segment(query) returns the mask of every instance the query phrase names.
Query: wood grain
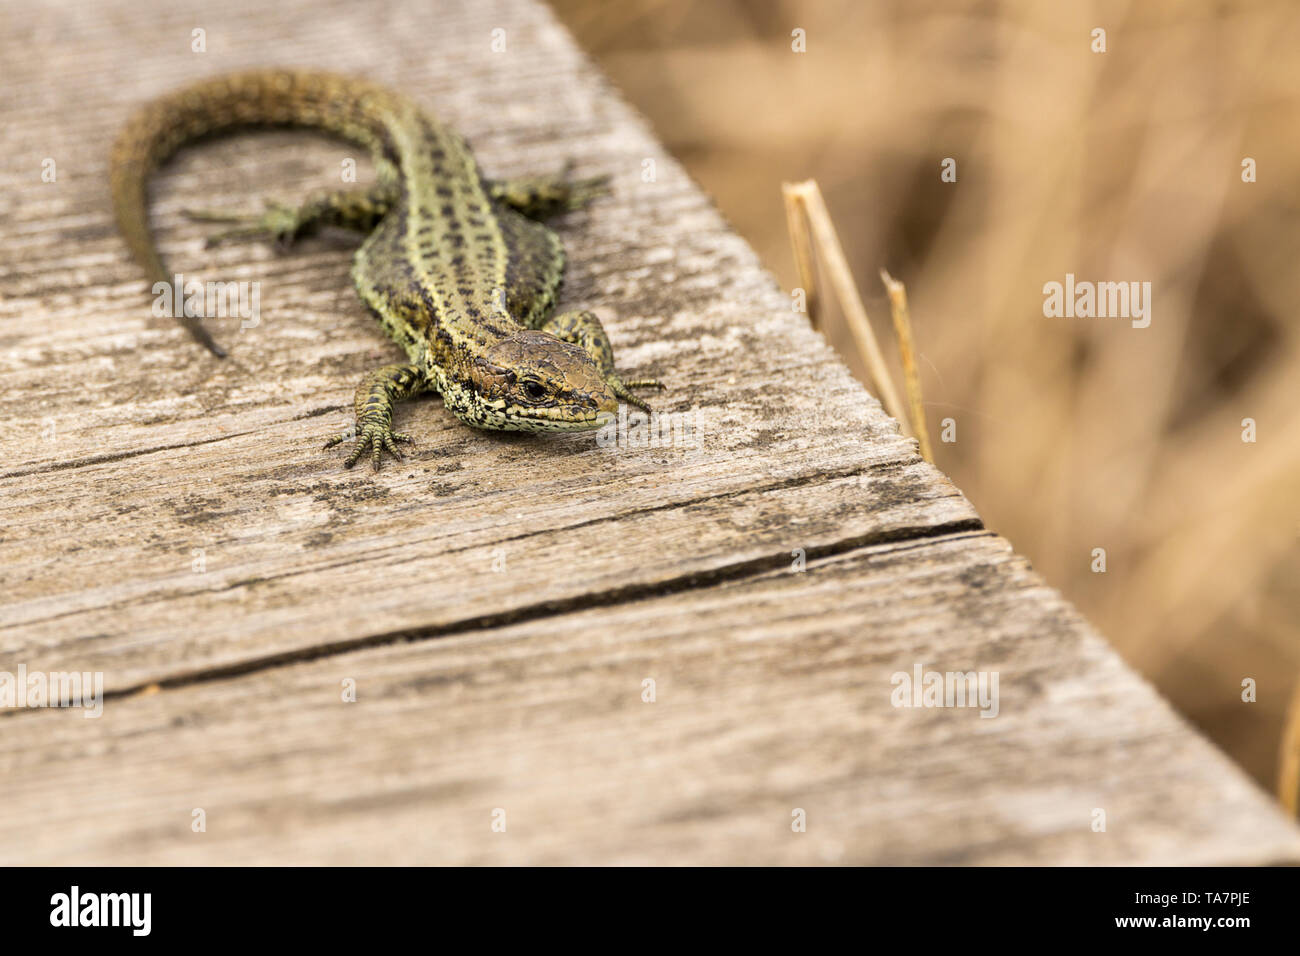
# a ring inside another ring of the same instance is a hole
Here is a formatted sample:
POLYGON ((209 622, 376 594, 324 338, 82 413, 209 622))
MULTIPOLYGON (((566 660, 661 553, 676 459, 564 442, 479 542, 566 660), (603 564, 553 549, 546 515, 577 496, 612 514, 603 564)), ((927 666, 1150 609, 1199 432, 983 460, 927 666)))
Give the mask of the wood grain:
POLYGON ((359 651, 108 701, 98 721, 71 711, 26 712, 4 721, 6 798, 0 806, 0 861, 390 863, 1236 863, 1295 857, 1295 833, 1224 757, 1193 733, 996 536, 976 532, 862 548, 736 581, 431 640, 359 651), (976 710, 893 707, 891 676, 925 669, 990 670, 1000 673, 1000 713, 987 720, 976 710), (206 812, 207 831, 190 831, 195 808, 206 812), (355 681, 356 703, 343 702, 343 681, 355 681), (806 812, 806 833, 790 829, 797 809, 806 812), (1106 811, 1106 832, 1091 829, 1096 809, 1106 811), (505 810, 505 833, 491 828, 497 810, 505 810))
POLYGON ((1255 862, 1300 858, 1295 832, 1223 757, 1190 730, 998 538, 858 385, 636 115, 614 95, 544 8, 525 0, 387 5, 221 2, 149 8, 119 0, 89 8, 60 3, 7 12, 0 199, 0 669, 102 671, 111 697, 100 720, 58 711, 0 711, 0 859, 9 862, 1255 862), (572 262, 562 304, 602 314, 624 367, 666 380, 665 410, 698 410, 699 447, 604 449, 589 436, 542 438, 476 433, 452 419, 434 399, 404 406, 398 422, 419 441, 414 456, 375 475, 319 448, 345 422, 356 377, 395 355, 346 280, 353 238, 325 235, 283 255, 257 245, 203 249, 204 227, 181 217, 183 207, 256 206, 335 184, 350 148, 293 132, 246 135, 185 152, 157 178, 154 218, 168 264, 187 275, 260 282, 262 316, 256 328, 212 327, 233 358, 208 358, 152 304, 111 225, 105 166, 111 137, 134 105, 198 76, 273 62, 358 72, 401 88, 468 135, 487 171, 501 175, 561 167, 613 174, 613 196, 559 223, 572 262), (893 708, 889 675, 918 665, 940 670, 996 669, 1003 689, 1000 714, 893 708), (790 832, 792 808, 808 810, 808 833, 790 832), (358 681, 358 703, 341 703, 340 680, 358 681), (208 812, 207 833, 190 832, 192 808, 208 812), (1113 821, 1105 834, 1089 827, 1097 806, 1113 821), (192 29, 206 30, 207 53, 190 52, 192 29), (505 835, 489 828, 496 807, 509 815, 505 835), (641 701, 643 679, 656 681, 656 702, 641 701), (496 28, 506 30, 506 53, 489 47, 496 28), (54 159, 58 179, 42 182, 43 160, 54 159))

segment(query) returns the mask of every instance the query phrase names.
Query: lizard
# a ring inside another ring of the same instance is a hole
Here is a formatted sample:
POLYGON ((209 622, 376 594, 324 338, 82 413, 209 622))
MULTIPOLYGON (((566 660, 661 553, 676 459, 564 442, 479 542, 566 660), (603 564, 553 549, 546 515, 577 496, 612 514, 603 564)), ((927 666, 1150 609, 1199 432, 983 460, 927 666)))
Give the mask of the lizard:
MULTIPOLYGON (((537 432, 598 429, 623 401, 651 410, 631 389, 664 386, 653 378, 625 380, 616 371, 610 340, 597 316, 585 310, 554 313, 566 261, 559 237, 543 223, 548 217, 582 207, 607 191, 608 177, 571 180, 567 172, 499 181, 483 176, 465 138, 423 111, 410 97, 369 81, 314 70, 258 69, 200 81, 145 105, 123 127, 110 156, 110 184, 116 222, 133 256, 152 282, 170 282, 148 226, 149 175, 181 146, 202 137, 258 126, 306 127, 341 138, 369 150, 376 169, 376 184, 315 192, 295 207, 269 202, 261 215, 186 210, 190 218, 235 224, 208 241, 260 237, 285 245, 321 226, 344 227, 367 235, 355 254, 351 277, 361 298, 408 360, 387 364, 365 375, 354 392, 355 429, 330 438, 324 448, 354 440, 344 466, 350 468, 367 452, 376 471, 385 452, 400 460, 399 444, 413 439, 391 428, 395 403, 433 391, 459 420, 480 429, 537 432)), ((226 354, 195 316, 179 320, 193 338, 220 359, 226 354)))

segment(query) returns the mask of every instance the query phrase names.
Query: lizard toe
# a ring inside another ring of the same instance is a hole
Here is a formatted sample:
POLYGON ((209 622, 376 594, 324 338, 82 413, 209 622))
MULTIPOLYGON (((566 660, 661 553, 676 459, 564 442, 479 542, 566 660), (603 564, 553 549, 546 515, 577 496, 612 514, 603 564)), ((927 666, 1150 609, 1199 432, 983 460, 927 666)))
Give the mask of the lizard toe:
POLYGON ((662 390, 667 386, 655 379, 640 379, 625 381, 616 375, 610 375, 605 379, 611 391, 620 399, 644 411, 648 414, 654 413, 652 407, 632 392, 633 388, 652 387, 662 390))
POLYGON ((324 445, 325 450, 347 441, 354 441, 351 450, 343 465, 350 469, 368 453, 374 471, 380 470, 383 454, 386 450, 395 460, 404 460, 404 456, 396 443, 402 442, 414 444, 414 440, 408 435, 393 431, 386 425, 375 423, 362 426, 359 432, 349 431, 330 438, 324 445))

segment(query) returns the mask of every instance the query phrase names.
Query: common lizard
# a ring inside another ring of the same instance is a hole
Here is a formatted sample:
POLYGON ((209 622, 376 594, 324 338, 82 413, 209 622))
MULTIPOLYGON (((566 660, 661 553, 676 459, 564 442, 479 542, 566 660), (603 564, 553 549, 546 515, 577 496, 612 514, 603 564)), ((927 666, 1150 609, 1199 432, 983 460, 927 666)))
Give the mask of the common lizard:
MULTIPOLYGON (((571 180, 565 174, 496 181, 483 176, 464 138, 423 112, 409 97, 366 81, 316 71, 258 70, 206 79, 147 105, 129 121, 112 149, 111 194, 119 228, 151 282, 169 282, 148 227, 147 180, 150 172, 186 142, 218 132, 263 125, 316 128, 368 148, 377 172, 376 186, 321 191, 294 208, 270 203, 259 217, 190 212, 193 218, 238 223, 213 239, 260 236, 285 244, 320 225, 334 225, 369 233, 355 255, 352 277, 359 294, 409 359, 366 374, 355 393, 356 430, 331 438, 325 448, 356 437, 345 466, 349 468, 368 451, 377 470, 384 450, 400 459, 397 443, 412 439, 391 429, 394 403, 424 392, 440 392, 448 409, 466 424, 485 429, 542 432, 597 428, 622 400, 650 410, 630 389, 664 386, 654 379, 624 380, 616 373, 610 341, 596 315, 587 311, 553 312, 565 265, 563 246, 543 219, 582 206, 605 191, 606 178, 571 180)), ((220 358, 225 354, 195 317, 181 320, 193 337, 220 358)))

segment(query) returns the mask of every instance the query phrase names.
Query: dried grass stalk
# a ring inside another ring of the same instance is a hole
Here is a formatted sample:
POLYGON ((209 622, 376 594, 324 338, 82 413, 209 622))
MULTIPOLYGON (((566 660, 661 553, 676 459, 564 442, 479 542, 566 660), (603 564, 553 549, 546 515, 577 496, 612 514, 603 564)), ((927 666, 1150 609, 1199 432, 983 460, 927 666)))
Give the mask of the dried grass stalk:
POLYGON ((817 280, 806 206, 799 185, 786 182, 782 184, 784 202, 789 235, 801 286, 804 292, 806 312, 813 329, 820 329, 819 300, 817 293, 817 280))
POLYGON ((1279 751, 1278 790, 1279 800, 1291 816, 1300 816, 1300 682, 1297 682, 1291 701, 1279 751))
POLYGON ((831 287, 849 325, 873 388, 888 413, 908 430, 906 414, 861 300, 845 255, 816 180, 788 185, 788 192, 793 192, 805 211, 831 287))
POLYGON ((882 268, 880 274, 890 299, 891 313, 900 351, 912 430, 917 439, 921 455, 928 462, 933 463, 933 457, 925 419, 921 384, 916 365, 905 287, 882 268))

